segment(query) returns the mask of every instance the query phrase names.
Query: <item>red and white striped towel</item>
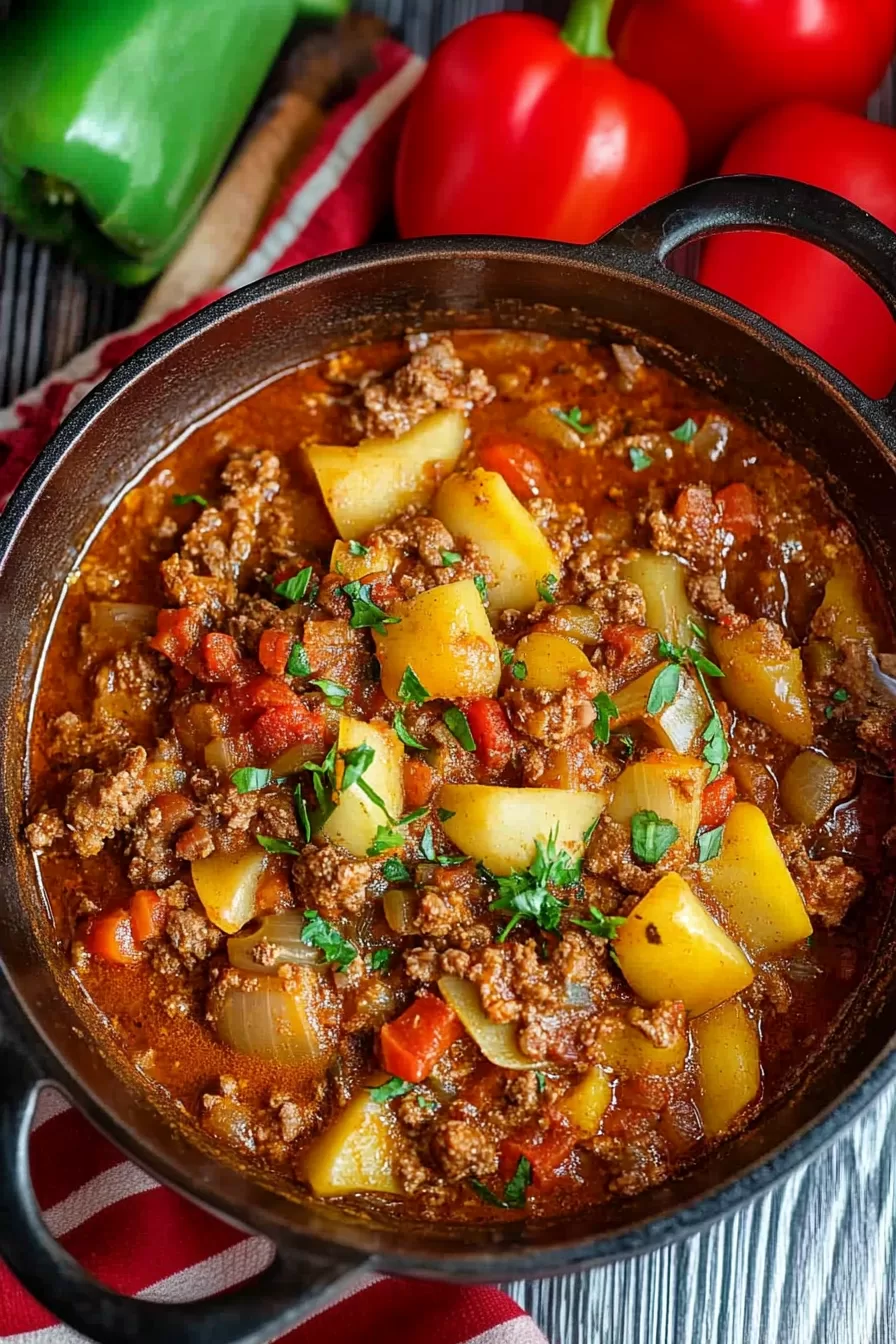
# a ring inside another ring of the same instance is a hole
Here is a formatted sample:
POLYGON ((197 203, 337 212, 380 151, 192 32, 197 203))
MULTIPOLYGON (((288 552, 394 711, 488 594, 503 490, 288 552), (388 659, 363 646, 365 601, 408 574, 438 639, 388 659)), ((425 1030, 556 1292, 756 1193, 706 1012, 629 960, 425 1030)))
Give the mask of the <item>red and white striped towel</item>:
MULTIPOLYGON (((377 68, 331 116, 314 151, 296 171, 264 223, 247 258, 220 290, 159 321, 102 339, 0 413, 0 506, 68 411, 112 369, 154 335, 221 294, 286 266, 364 242, 387 204, 403 106, 422 70, 422 62, 398 43, 387 40, 378 45, 377 68)), ((158 1184, 124 1157, 55 1092, 42 1094, 31 1143, 33 1182, 50 1230, 89 1271, 118 1291, 163 1301, 184 1301, 208 1296, 240 1284, 266 1267, 272 1251, 261 1238, 247 1237, 158 1184)), ((400 1344, 544 1344, 544 1336, 515 1304, 497 1289, 402 1281, 371 1276, 353 1285, 349 1295, 285 1337, 296 1344, 330 1344, 341 1339, 393 1339, 400 1344)), ((82 1337, 55 1322, 0 1264, 0 1339, 8 1344, 73 1344, 82 1337)))

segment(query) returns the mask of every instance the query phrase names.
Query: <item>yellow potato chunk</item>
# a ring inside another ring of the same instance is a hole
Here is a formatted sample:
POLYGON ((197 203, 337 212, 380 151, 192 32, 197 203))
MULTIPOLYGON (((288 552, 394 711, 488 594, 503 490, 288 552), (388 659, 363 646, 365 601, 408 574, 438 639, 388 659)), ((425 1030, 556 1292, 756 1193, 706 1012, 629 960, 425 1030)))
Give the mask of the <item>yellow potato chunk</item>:
POLYGON ((779 954, 811 934, 812 926, 798 889, 791 876, 763 812, 753 804, 739 801, 733 808, 725 825, 720 854, 699 867, 700 884, 727 914, 747 952, 757 961, 779 954))
POLYGON ((841 650, 846 640, 869 640, 874 646, 878 642, 880 631, 865 602, 862 587, 866 579, 862 562, 842 561, 835 564, 831 578, 827 581, 821 603, 813 619, 812 626, 841 650))
POLYGON ((474 542, 489 560, 495 579, 489 588, 490 605, 496 611, 512 608, 525 612, 531 609, 539 599, 537 583, 557 568, 552 551, 538 525, 510 489, 501 475, 478 468, 469 473, 454 473, 442 483, 431 510, 456 539, 466 538, 474 542))
POLYGON ((801 747, 809 746, 813 736, 812 721, 799 650, 790 647, 777 624, 762 618, 741 631, 726 631, 717 626, 712 629, 710 638, 712 649, 725 678, 720 687, 721 694, 735 708, 769 726, 787 741, 801 747))
POLYGON ((628 765, 616 781, 607 811, 612 820, 628 827, 634 814, 645 810, 655 812, 659 818, 671 821, 688 844, 693 842, 699 822, 703 791, 709 770, 703 761, 685 757, 670 758, 669 760, 636 762, 628 765))
POLYGON ((719 1006, 693 1023, 691 1029, 695 1049, 699 1098, 698 1104, 706 1136, 711 1139, 726 1131, 740 1111, 757 1097, 761 1082, 759 1042, 756 1028, 743 1007, 736 999, 719 1006))
POLYGON ((702 623, 695 609, 688 599, 685 584, 688 570, 676 556, 645 550, 640 552, 620 567, 621 576, 639 586, 645 598, 647 626, 658 631, 670 642, 685 646, 695 642, 695 635, 689 624, 689 618, 702 623))
POLYGON ((519 684, 523 687, 541 689, 552 692, 562 692, 569 687, 577 673, 592 674, 593 668, 587 657, 577 645, 562 635, 544 632, 533 632, 520 640, 515 649, 515 660, 523 663, 526 668, 526 674, 519 684))
POLYGON ((610 722, 613 730, 640 720, 659 746, 686 756, 700 747, 699 738, 708 721, 710 712, 705 699, 694 677, 686 667, 681 667, 678 692, 673 702, 665 706, 656 714, 647 713, 647 704, 655 679, 669 663, 665 662, 656 666, 615 692, 612 697, 619 712, 610 722))
POLYGON ((346 540, 363 538, 375 528, 389 523, 411 506, 427 506, 441 479, 451 471, 460 456, 466 432, 466 418, 458 411, 445 410, 429 415, 402 436, 366 439, 356 446, 314 445, 305 450, 308 462, 316 478, 328 510, 341 537, 346 540))
POLYGON ((369 1088, 385 1081, 385 1075, 378 1075, 350 1101, 306 1151, 302 1160, 303 1172, 315 1195, 323 1197, 342 1195, 363 1191, 397 1194, 402 1191, 397 1176, 396 1122, 388 1105, 374 1101, 369 1088))
POLYGON ((341 780, 344 772, 343 753, 365 744, 374 749, 374 758, 363 775, 363 780, 381 799, 390 817, 397 818, 403 811, 403 769, 404 747, 392 729, 383 724, 367 723, 342 715, 339 722, 336 777, 338 800, 335 809, 321 829, 322 834, 357 857, 364 857, 375 839, 377 828, 388 820, 383 810, 355 782, 345 791, 341 791, 341 780))
POLYGON ((506 787, 471 784, 444 784, 439 797, 439 806, 455 814, 442 823, 446 834, 463 852, 482 862, 496 875, 502 876, 528 868, 536 856, 536 839, 545 844, 553 833, 558 851, 564 849, 575 859, 584 854, 584 835, 602 813, 605 801, 603 793, 551 789, 506 787))
POLYGON ((250 848, 232 853, 216 851, 207 857, 191 862, 191 873, 196 892, 210 921, 228 935, 235 933, 255 916, 256 891, 268 860, 267 854, 259 845, 253 844, 250 848))
POLYGON ((398 623, 385 626, 382 634, 373 632, 384 692, 393 702, 398 703, 398 689, 405 670, 409 665, 433 698, 491 697, 497 692, 501 673, 500 652, 479 593, 472 579, 433 588, 405 602, 396 604, 391 614, 399 618, 398 623))
POLYGON ((635 1025, 625 1022, 620 1022, 617 1030, 600 1038, 599 1048, 603 1063, 616 1074, 623 1077, 645 1074, 656 1076, 666 1076, 680 1073, 684 1067, 689 1043, 686 1035, 669 1046, 657 1046, 635 1025))
POLYGON ((352 554, 347 541, 337 540, 333 545, 330 562, 330 570, 341 575, 348 582, 360 580, 369 574, 390 571, 401 557, 395 547, 388 545, 379 537, 374 537, 365 548, 365 554, 359 555, 352 554))
POLYGON ((666 874, 638 903, 621 926, 613 945, 617 961, 629 985, 641 999, 652 1005, 666 999, 682 1001, 692 1017, 704 1013, 746 988, 754 978, 752 966, 738 946, 709 914, 683 878, 677 873, 666 874))
POLYGON ((612 1099, 612 1086, 609 1078, 602 1068, 594 1065, 566 1095, 556 1107, 582 1135, 592 1137, 598 1132, 603 1115, 608 1108, 612 1099))

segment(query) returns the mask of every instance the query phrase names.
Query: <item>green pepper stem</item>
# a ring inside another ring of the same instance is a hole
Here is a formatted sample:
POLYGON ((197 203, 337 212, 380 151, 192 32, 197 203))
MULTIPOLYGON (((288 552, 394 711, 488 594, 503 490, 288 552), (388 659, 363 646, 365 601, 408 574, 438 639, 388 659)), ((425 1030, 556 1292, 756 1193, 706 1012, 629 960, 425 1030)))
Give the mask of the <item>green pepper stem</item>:
POLYGON ((608 39, 607 33, 613 0, 574 0, 561 31, 561 39, 580 55, 588 57, 611 58, 613 54, 608 39))

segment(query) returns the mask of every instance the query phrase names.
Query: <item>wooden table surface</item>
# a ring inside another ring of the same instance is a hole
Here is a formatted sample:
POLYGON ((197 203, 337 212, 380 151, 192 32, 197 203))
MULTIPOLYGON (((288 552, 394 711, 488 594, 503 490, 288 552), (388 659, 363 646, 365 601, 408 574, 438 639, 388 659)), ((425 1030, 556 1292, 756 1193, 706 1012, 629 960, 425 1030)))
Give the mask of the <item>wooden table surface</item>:
MULTIPOLYGON (((509 1292, 531 1312, 553 1344, 895 1344, 896 1327, 896 1090, 891 1089, 832 1147, 765 1197, 685 1242, 589 1274, 507 1285, 509 1292)), ((94 339, 129 322, 136 313, 139 297, 88 277, 61 258, 17 236, 0 215, 0 406, 7 402, 94 339)), ((410 45, 425 55, 444 33, 474 14, 502 8, 535 8, 559 18, 565 4, 504 5, 483 0, 375 0, 362 6, 383 16, 410 45)), ((893 123, 892 77, 871 103, 871 115, 893 123)))

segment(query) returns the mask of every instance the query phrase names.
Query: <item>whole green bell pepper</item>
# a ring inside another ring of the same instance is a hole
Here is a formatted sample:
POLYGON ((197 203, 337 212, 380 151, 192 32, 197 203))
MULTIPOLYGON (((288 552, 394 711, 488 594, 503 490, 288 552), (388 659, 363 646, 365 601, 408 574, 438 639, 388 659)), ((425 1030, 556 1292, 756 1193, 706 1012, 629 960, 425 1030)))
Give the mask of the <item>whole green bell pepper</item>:
POLYGON ((339 14, 347 7, 343 0, 92 0, 32 0, 0 27, 0 207, 27 236, 66 246, 79 261, 123 284, 143 284, 161 269, 183 241, 230 148, 293 21, 300 14, 339 14))

